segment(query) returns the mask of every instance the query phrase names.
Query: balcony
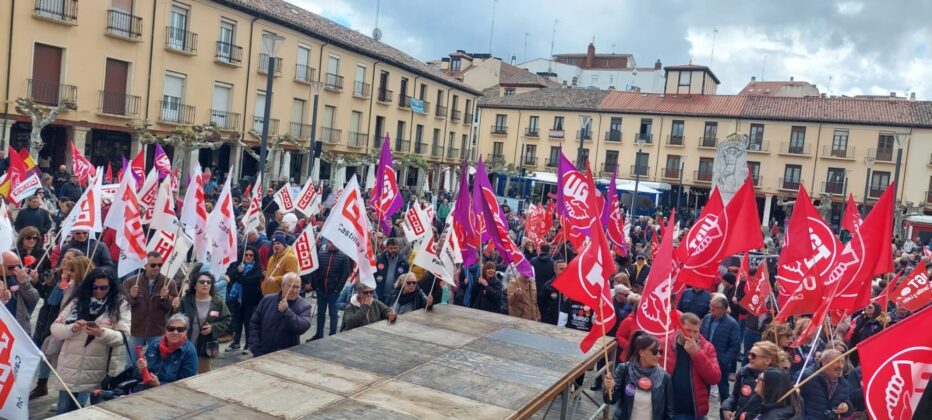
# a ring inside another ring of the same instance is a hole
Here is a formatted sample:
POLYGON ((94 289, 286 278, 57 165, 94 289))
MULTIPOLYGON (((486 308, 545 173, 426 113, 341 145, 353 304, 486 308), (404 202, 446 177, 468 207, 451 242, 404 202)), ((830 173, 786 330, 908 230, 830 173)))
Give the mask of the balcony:
POLYGON ((546 165, 544 165, 548 168, 556 168, 558 165, 560 160, 559 157, 555 158, 551 157, 551 158, 546 159, 546 165))
POLYGON ((488 157, 490 162, 497 161, 504 162, 506 157, 502 154, 496 153, 494 153, 488 157))
POLYGON ((836 181, 823 181, 822 184, 822 192, 826 194, 843 195, 845 192, 845 183, 836 181))
POLYGON ((538 159, 536 156, 525 155, 527 156, 522 157, 521 162, 520 160, 521 166, 531 168, 536 168, 538 159))
POLYGON ((892 163, 896 160, 894 158, 895 154, 893 149, 886 149, 880 150, 872 148, 868 150, 868 157, 871 157, 875 159, 875 162, 886 163, 892 163))
POLYGON ((458 110, 454 109, 452 112, 451 116, 451 120, 454 121, 459 121, 461 120, 462 112, 458 110))
POLYGON ((77 87, 72 85, 63 84, 56 82, 44 81, 31 79, 27 79, 27 92, 30 99, 37 103, 52 106, 57 106, 63 101, 76 101, 76 93, 77 87))
POLYGON ((392 102, 393 93, 390 89, 379 88, 377 98, 378 102, 385 104, 391 104, 392 102))
POLYGON ((576 139, 578 140, 585 141, 591 141, 592 137, 592 132, 589 130, 578 130, 576 135, 576 139))
POLYGON ((137 41, 141 40, 142 34, 142 18, 119 10, 109 9, 108 14, 106 33, 116 37, 137 41))
POLYGON ((331 91, 339 92, 343 90, 343 77, 332 73, 327 73, 324 88, 331 91))
POLYGON ((419 154, 426 154, 427 150, 427 144, 422 142, 416 141, 415 140, 414 147, 414 152, 412 153, 419 154))
POLYGON ((363 148, 367 146, 368 133, 349 132, 348 146, 354 148, 363 148))
POLYGON ((649 172, 649 165, 631 165, 629 173, 630 176, 639 176, 646 177, 649 172))
POLYGON ((165 47, 168 49, 185 54, 192 55, 196 54, 197 48, 197 34, 186 30, 183 28, 168 26, 166 29, 166 43, 165 47))
POLYGON ((491 134, 498 135, 507 135, 508 129, 508 127, 504 125, 493 124, 492 126, 491 124, 490 130, 491 134))
POLYGON ((440 105, 441 104, 437 104, 435 112, 435 116, 439 118, 446 118, 448 110, 448 108, 440 105))
POLYGON ((289 128, 289 134, 293 137, 303 140, 308 140, 311 138, 312 128, 311 124, 306 124, 298 122, 291 122, 289 128))
POLYGON ((525 137, 528 138, 539 138, 539 128, 535 127, 530 127, 525 129, 525 137))
POLYGON ((879 185, 870 185, 868 192, 868 197, 871 198, 879 198, 885 191, 887 187, 886 185, 881 186, 879 185))
POLYGON ((471 124, 473 121, 474 116, 472 113, 466 112, 465 115, 463 122, 466 124, 471 124))
POLYGON ((682 135, 679 136, 669 135, 666 137, 666 141, 665 143, 667 146, 682 147, 684 146, 684 139, 682 135))
POLYGON ((371 85, 367 83, 359 81, 354 82, 353 97, 366 99, 370 97, 371 85))
POLYGON ((702 149, 717 149, 717 137, 699 136, 699 143, 698 147, 702 149))
POLYGON ((302 64, 297 64, 296 67, 294 80, 301 83, 310 84, 316 80, 316 69, 302 64))
POLYGON ((461 158, 460 150, 456 148, 449 148, 447 151, 447 158, 450 159, 454 159, 461 158))
POLYGON ((779 178, 778 187, 780 190, 795 191, 799 191, 800 180, 797 178, 779 178))
POLYGON ((399 94, 399 96, 398 107, 404 109, 410 109, 410 102, 412 98, 411 96, 408 96, 402 93, 403 94, 399 94))
MULTIPOLYGON (((269 71, 269 58, 267 54, 260 53, 258 63, 258 73, 267 75, 269 71)), ((282 73, 283 61, 282 57, 274 57, 274 77, 280 77, 282 73)))
POLYGON ((622 140, 622 132, 619 130, 610 130, 605 133, 605 141, 621 142, 622 140))
POLYGON ((77 25, 77 0, 35 0, 34 16, 38 18, 64 24, 73 25, 77 25))
POLYGON ((828 159, 855 160, 855 147, 848 147, 843 149, 837 148, 833 148, 832 145, 824 145, 822 149, 822 157, 828 159))
POLYGON ((338 144, 341 140, 342 130, 326 127, 322 127, 319 140, 322 142, 332 144, 338 144))
MULTIPOLYGON (((242 61, 242 55, 243 51, 242 47, 236 45, 231 43, 221 41, 217 41, 216 45, 215 62, 228 65, 239 66, 242 61)), ((280 68, 276 68, 276 73, 280 73, 280 68)), ((276 66, 278 66, 277 62, 276 66)))
POLYGON ((210 122, 214 123, 220 130, 238 130, 240 125, 240 114, 221 110, 213 110, 212 108, 210 122))
POLYGON ((702 170, 694 171, 694 181, 698 183, 711 183, 713 176, 713 172, 710 168, 709 170, 702 170))
POLYGON ((111 92, 100 90, 99 94, 98 111, 105 114, 129 117, 139 117, 139 106, 142 99, 138 96, 130 95, 123 92, 111 92))
POLYGON ((648 133, 642 133, 638 132, 640 133, 634 133, 634 140, 636 141, 640 140, 644 142, 645 145, 652 145, 653 143, 652 134, 648 133))
POLYGON ((747 148, 748 153, 752 153, 769 154, 769 142, 765 141, 761 141, 756 141, 748 143, 747 148))
POLYGON ((159 120, 164 123, 173 124, 193 124, 195 115, 195 107, 190 105, 183 104, 181 98, 166 96, 160 102, 160 107, 159 120))
POLYGON ((434 157, 443 157, 444 153, 444 149, 442 145, 434 144, 431 148, 431 156, 434 157))
POLYGON ((756 188, 761 188, 763 180, 763 179, 764 178, 759 175, 755 176, 752 175, 752 179, 753 185, 756 188))
POLYGON ((785 143, 781 143, 779 154, 783 155, 798 156, 811 156, 811 145, 807 144, 803 144, 783 142, 785 143))
MULTIPOLYGON (((257 133, 262 134, 264 125, 264 118, 261 116, 254 116, 253 121, 252 129, 257 133)), ((279 119, 269 119, 269 135, 273 135, 278 134, 279 130, 279 119)))
POLYGON ((409 140, 405 140, 401 138, 394 139, 394 152, 400 152, 407 153, 410 151, 411 141, 409 140))
POLYGON ((926 204, 932 204, 932 190, 926 192, 926 204))
POLYGON ((565 133, 566 132, 562 129, 550 129, 548 132, 548 137, 552 139, 557 139, 561 140, 564 139, 565 133))
POLYGON ((605 174, 609 174, 615 172, 616 168, 617 170, 618 165, 617 161, 608 161, 603 163, 602 169, 601 173, 605 174))
POLYGON ((679 179, 681 175, 681 171, 679 167, 668 168, 662 168, 661 177, 667 179, 679 179))

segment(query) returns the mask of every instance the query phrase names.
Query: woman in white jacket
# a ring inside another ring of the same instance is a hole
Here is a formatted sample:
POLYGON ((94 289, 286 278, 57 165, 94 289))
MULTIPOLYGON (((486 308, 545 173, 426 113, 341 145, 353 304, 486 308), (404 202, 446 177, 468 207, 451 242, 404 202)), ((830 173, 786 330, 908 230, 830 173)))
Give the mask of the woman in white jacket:
MULTIPOLYGON (((108 268, 96 268, 86 275, 71 297, 64 303, 62 311, 51 327, 51 334, 64 342, 58 360, 58 371, 66 384, 75 394, 82 406, 86 406, 92 390, 97 389, 109 370, 113 374, 119 373, 125 366, 124 334, 129 334, 131 310, 114 272, 108 268)), ((64 390, 59 392, 58 415, 77 409, 64 390)))

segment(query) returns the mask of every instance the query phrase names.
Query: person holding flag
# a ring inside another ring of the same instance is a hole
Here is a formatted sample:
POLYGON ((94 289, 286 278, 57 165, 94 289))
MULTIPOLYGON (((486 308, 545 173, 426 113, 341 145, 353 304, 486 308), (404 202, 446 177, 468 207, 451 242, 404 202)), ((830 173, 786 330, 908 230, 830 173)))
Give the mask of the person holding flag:
MULTIPOLYGON (((318 308, 316 333, 311 340, 323 338, 324 326, 328 310, 330 314, 330 323, 329 336, 337 333, 338 314, 336 303, 338 298, 353 270, 353 261, 343 253, 331 242, 327 242, 326 246, 318 253, 317 260, 320 267, 311 274, 311 290, 316 291, 318 308)), ((312 225, 307 229, 313 229, 312 225)))

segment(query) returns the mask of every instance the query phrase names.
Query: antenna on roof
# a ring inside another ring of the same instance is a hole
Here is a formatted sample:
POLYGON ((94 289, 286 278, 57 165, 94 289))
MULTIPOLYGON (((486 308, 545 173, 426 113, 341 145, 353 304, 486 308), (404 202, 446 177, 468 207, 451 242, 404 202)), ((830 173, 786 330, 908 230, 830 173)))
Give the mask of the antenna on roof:
POLYGON ((380 0, 377 0, 377 4, 376 17, 375 26, 372 32, 372 36, 376 41, 380 41, 382 37, 382 33, 381 28, 380 30, 378 26, 380 7, 380 0))
POLYGON ((712 44, 711 46, 710 59, 709 67, 711 67, 714 61, 714 52, 716 37, 718 30, 716 27, 713 31, 712 44))
POLYGON ((760 81, 764 81, 765 68, 766 68, 767 55, 764 55, 763 60, 762 66, 761 73, 760 81))
POLYGON ((551 45, 550 54, 549 60, 548 73, 552 73, 553 71, 553 56, 555 40, 556 25, 559 22, 558 19, 554 19, 554 20, 551 45))

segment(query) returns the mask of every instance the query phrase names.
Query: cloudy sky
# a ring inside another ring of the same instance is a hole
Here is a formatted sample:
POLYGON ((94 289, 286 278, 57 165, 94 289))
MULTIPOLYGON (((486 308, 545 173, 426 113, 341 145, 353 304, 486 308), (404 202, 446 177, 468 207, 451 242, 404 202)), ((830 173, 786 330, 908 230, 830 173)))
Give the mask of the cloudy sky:
MULTIPOLYGON (((584 52, 593 37, 598 52, 633 53, 639 66, 651 66, 658 57, 665 65, 689 63, 709 65, 722 81, 719 93, 736 93, 754 76, 766 80, 788 80, 790 76, 816 84, 821 91, 835 95, 880 94, 916 92, 918 99, 932 100, 932 52, 928 51, 932 36, 932 0, 862 0, 763 0, 741 1, 711 0, 589 0, 574 2, 556 0, 382 0, 378 20, 385 42, 425 61, 442 57, 459 48, 472 52, 488 52, 491 39, 492 54, 507 60, 514 54, 518 61, 549 56, 554 23, 557 19, 554 53, 584 52), (493 2, 495 6, 494 35, 490 38, 493 2)), ((288 0, 349 27, 370 35, 376 22, 377 0, 288 0)))

